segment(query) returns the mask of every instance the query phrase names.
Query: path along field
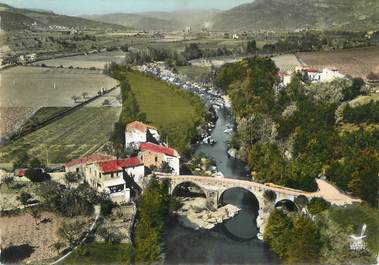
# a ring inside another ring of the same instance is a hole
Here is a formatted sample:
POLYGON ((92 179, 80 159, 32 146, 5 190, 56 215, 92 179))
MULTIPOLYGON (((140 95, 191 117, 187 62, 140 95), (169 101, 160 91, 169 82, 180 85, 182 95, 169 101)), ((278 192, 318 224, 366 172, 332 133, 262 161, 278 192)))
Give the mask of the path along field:
POLYGON ((118 120, 121 109, 120 107, 84 107, 53 123, 1 148, 0 146, 0 163, 11 163, 17 153, 24 150, 32 157, 37 157, 52 164, 63 163, 75 158, 77 158, 89 152, 94 152, 104 144, 109 138, 114 126, 114 123, 118 120))
POLYGON ((127 78, 138 102, 141 112, 145 112, 147 117, 148 122, 162 130, 168 137, 169 144, 179 149, 179 151, 183 151, 189 140, 197 124, 202 120, 204 111, 202 103, 199 98, 185 91, 170 86, 165 82, 148 77, 141 73, 137 72, 128 72, 127 78))
POLYGON ((366 79, 367 75, 371 72, 379 73, 379 46, 375 47, 362 48, 345 50, 334 51, 330 51, 299 53, 297 54, 298 58, 308 65, 315 68, 333 67, 338 69, 344 74, 349 75, 353 77, 360 77, 366 79))
POLYGON ((83 92, 87 93, 87 97, 94 96, 104 87, 108 89, 117 85, 117 81, 107 76, 103 75, 100 71, 96 71, 72 69, 63 69, 36 67, 25 67, 19 66, 0 71, 0 136, 5 134, 13 129, 20 123, 31 116, 39 107, 70 107, 76 104, 72 98, 72 96, 82 97, 83 92))

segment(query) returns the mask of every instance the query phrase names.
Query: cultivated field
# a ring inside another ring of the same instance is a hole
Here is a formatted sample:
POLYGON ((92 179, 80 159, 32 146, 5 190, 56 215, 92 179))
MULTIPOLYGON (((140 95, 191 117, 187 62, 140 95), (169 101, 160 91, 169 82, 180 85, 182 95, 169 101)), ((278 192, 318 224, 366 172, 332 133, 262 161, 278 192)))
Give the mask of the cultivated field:
POLYGON ((117 81, 109 77, 104 75, 99 71, 71 69, 61 69, 37 67, 27 67, 17 66, 19 67, 10 68, 0 72, 0 137, 16 128, 32 114, 38 109, 42 107, 70 107, 77 104, 72 98, 72 96, 79 96, 81 101, 83 93, 87 93, 87 97, 95 96, 103 87, 108 89, 117 85, 117 81))
POLYGON ((118 51, 113 52, 107 52, 96 54, 84 55, 67 57, 47 60, 41 61, 34 63, 37 65, 46 64, 44 65, 56 67, 62 66, 66 68, 70 67, 89 68, 94 67, 98 69, 103 69, 105 65, 111 62, 122 63, 124 59, 125 53, 118 51))
POLYGON ((301 66, 301 64, 295 55, 291 54, 287 54, 285 55, 281 55, 273 57, 272 59, 275 63, 278 68, 279 68, 281 72, 291 72, 296 70, 294 69, 298 66, 301 66))
POLYGON ((117 81, 109 77, 104 75, 99 71, 68 69, 61 69, 37 67, 23 67, 22 66, 7 69, 1 72, 0 103, 0 107, 30 107, 34 108, 52 106, 72 106, 76 104, 71 97, 75 95, 80 97, 84 91, 90 96, 95 96, 102 87, 106 88, 110 88, 117 85, 117 81))
POLYGON ((375 72, 379 73, 379 47, 371 47, 367 48, 363 48, 346 50, 323 52, 297 53, 298 58, 308 65, 316 68, 333 67, 337 68, 341 72, 345 74, 349 75, 353 77, 357 77, 366 78, 370 72, 375 72))
POLYGON ((87 153, 97 151, 108 139, 113 129, 114 123, 118 120, 121 108, 119 107, 85 107, 72 113, 67 116, 48 125, 6 146, 0 148, 0 163, 11 163, 17 153, 23 150, 27 151, 30 156, 39 158, 44 161, 48 160, 49 164, 63 163, 75 158, 77 158, 87 153))

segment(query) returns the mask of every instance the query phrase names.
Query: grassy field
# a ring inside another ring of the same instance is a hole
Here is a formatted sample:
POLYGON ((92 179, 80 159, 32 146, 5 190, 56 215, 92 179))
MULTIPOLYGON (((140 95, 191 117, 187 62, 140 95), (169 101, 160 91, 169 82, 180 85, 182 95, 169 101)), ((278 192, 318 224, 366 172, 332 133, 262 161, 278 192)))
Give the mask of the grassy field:
POLYGON ((363 48, 344 50, 334 51, 329 51, 302 53, 298 53, 297 56, 305 63, 313 67, 319 68, 330 67, 334 67, 338 69, 343 73, 349 75, 353 77, 357 77, 366 78, 370 72, 375 72, 379 73, 379 46, 375 47, 363 48))
POLYGON ((190 66, 183 66, 177 67, 177 68, 179 72, 180 73, 185 75, 192 80, 196 80, 195 81, 199 80, 202 75, 206 74, 210 71, 210 67, 204 66, 192 65, 188 65, 190 66))
POLYGON ((87 265, 94 264, 131 264, 132 248, 129 244, 120 244, 102 243, 98 243, 94 242, 81 246, 70 255, 62 264, 89 264, 87 265))
POLYGON ((182 90, 170 86, 165 82, 148 77, 141 73, 135 72, 128 72, 128 80, 134 93, 140 108, 140 112, 145 112, 149 122, 160 129, 162 133, 168 137, 169 144, 183 151, 189 140, 197 124, 202 120, 203 112, 203 105, 199 99, 191 94, 182 90))
POLYGON ((25 149, 31 156, 41 158, 44 162, 48 158, 49 163, 62 163, 87 153, 95 151, 107 141, 113 129, 113 124, 119 119, 120 107, 85 107, 65 117, 12 143, 0 148, 0 163, 8 163, 12 161, 17 153, 25 149))

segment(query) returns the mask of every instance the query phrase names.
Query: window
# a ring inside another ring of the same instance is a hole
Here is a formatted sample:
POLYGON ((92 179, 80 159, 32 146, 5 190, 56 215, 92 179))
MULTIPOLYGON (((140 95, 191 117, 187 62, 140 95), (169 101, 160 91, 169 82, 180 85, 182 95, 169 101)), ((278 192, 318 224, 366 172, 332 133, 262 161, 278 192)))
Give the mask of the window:
POLYGON ((101 180, 102 175, 99 171, 99 177, 101 180))
POLYGON ((112 171, 111 176, 112 179, 114 177, 114 173, 112 171))
POLYGON ((158 158, 159 157, 155 156, 155 162, 158 162, 158 158))

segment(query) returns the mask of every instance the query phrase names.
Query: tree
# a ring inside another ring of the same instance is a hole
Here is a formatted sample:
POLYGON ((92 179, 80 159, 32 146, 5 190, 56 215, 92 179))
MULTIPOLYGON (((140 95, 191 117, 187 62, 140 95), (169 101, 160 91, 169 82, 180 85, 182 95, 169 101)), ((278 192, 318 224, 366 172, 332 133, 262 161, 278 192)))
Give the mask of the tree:
POLYGON ((18 198, 23 205, 27 205, 30 198, 31 200, 32 196, 31 194, 26 192, 22 192, 18 198))
POLYGON ((317 264, 319 260, 320 250, 322 245, 318 228, 312 221, 310 218, 302 216, 296 217, 293 226, 291 233, 291 237, 289 240, 288 253, 287 262, 290 264, 317 264))
POLYGON ((61 249, 65 246, 63 242, 59 241, 58 241, 53 244, 52 245, 52 246, 56 251, 59 255, 61 249))
POLYGON ((69 186, 74 183, 79 183, 82 178, 82 175, 80 173, 68 172, 64 174, 64 180, 67 186, 69 186))
POLYGON ((246 51, 246 53, 248 53, 252 54, 256 52, 257 51, 256 42, 255 40, 251 40, 247 42, 246 51))
POLYGON ((330 208, 331 204, 322 198, 318 197, 315 197, 311 199, 307 206, 308 211, 313 215, 319 214, 320 213, 330 208))
POLYGON ((364 85, 364 80, 360 78, 354 78, 353 81, 352 85, 350 87, 346 87, 343 91, 344 99, 346 101, 354 99, 356 97, 361 94, 361 90, 364 85))
POLYGON ((82 97, 84 101, 88 95, 88 93, 86 92, 82 92, 82 97))
POLYGON ((72 246, 73 245, 78 241, 85 230, 85 223, 79 220, 75 220, 73 221, 64 222, 58 230, 58 236, 72 246))
POLYGON ((75 95, 70 98, 73 99, 75 103, 80 99, 78 96, 75 95))
POLYGON ((36 207, 31 207, 29 211, 30 215, 32 216, 34 220, 36 225, 38 225, 38 221, 41 217, 41 215, 40 210, 36 207))
POLYGON ((168 162, 164 161, 162 161, 159 171, 163 173, 171 173, 173 172, 173 168, 170 166, 168 162))
POLYGON ((13 163, 13 167, 14 169, 25 168, 27 167, 27 164, 29 160, 29 157, 26 151, 21 151, 21 152, 17 154, 15 161, 13 163))
POLYGON ((29 168, 35 169, 39 169, 44 167, 41 161, 37 158, 32 158, 29 163, 29 168))
POLYGON ((115 205, 114 204, 110 199, 108 199, 101 202, 101 214, 104 216, 108 216, 112 213, 112 209, 113 209, 115 205))
POLYGON ((10 175, 6 175, 8 176, 4 176, 2 179, 2 183, 4 183, 7 187, 8 189, 14 181, 14 177, 10 175))

